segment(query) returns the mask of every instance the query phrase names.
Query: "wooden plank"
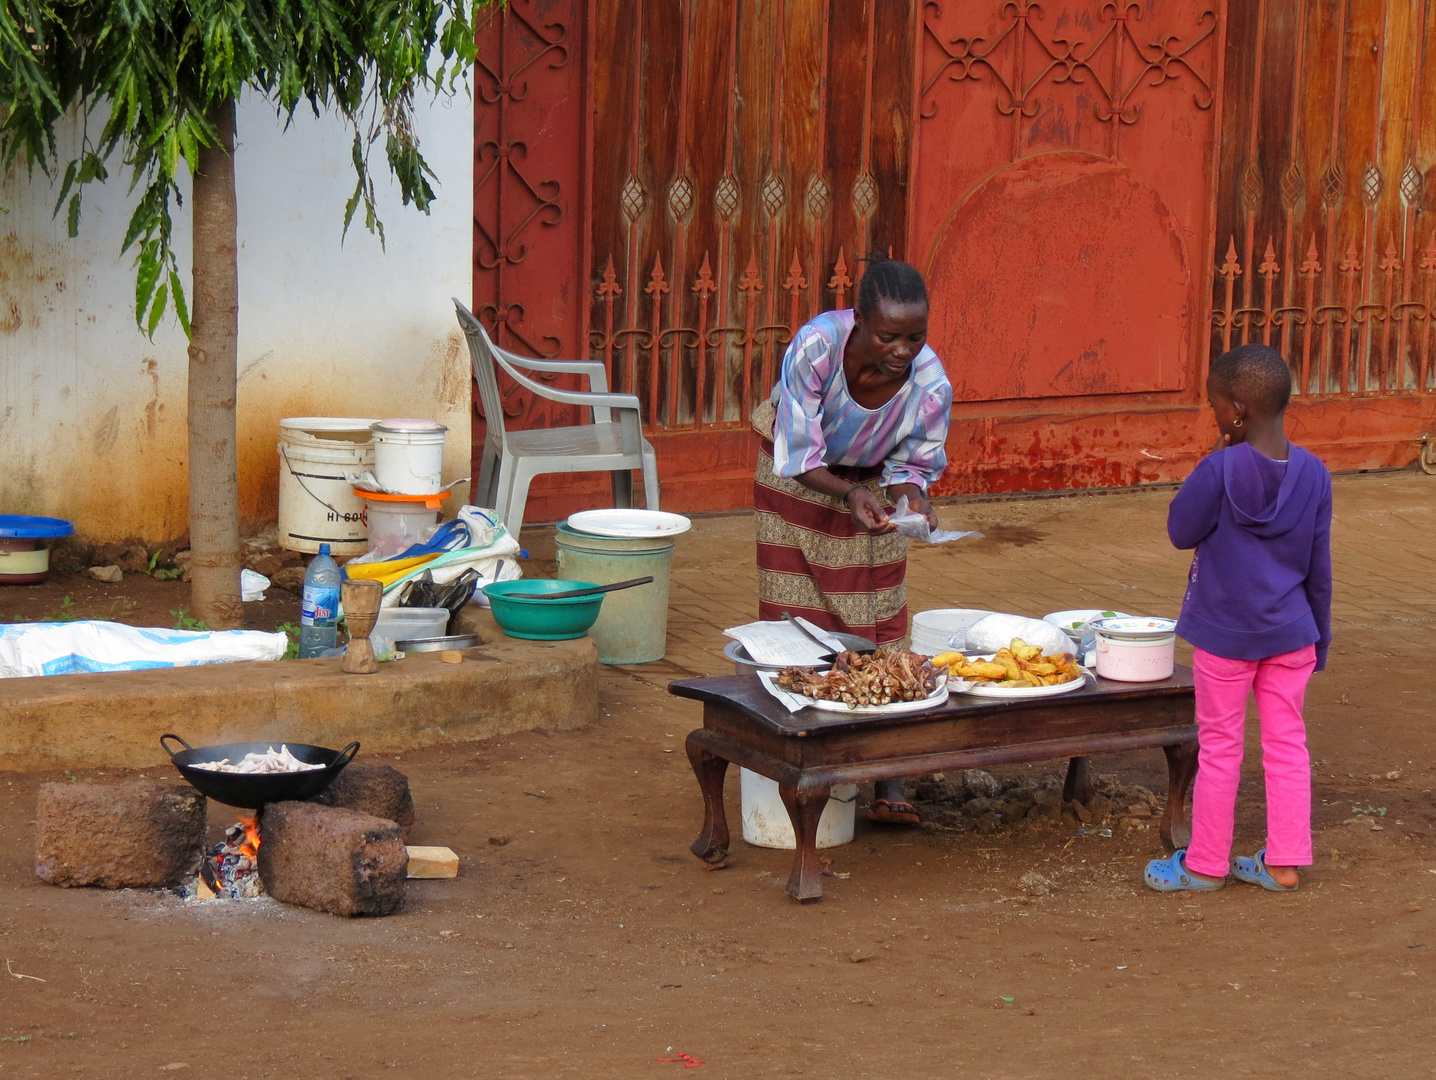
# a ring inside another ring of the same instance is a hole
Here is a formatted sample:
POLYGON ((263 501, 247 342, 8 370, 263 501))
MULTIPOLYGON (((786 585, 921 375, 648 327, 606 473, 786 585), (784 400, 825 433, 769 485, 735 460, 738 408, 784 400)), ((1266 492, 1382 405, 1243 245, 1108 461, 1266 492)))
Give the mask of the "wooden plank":
POLYGON ((407 873, 408 879, 450 879, 458 877, 458 855, 447 847, 437 846, 405 846, 409 859, 407 873))

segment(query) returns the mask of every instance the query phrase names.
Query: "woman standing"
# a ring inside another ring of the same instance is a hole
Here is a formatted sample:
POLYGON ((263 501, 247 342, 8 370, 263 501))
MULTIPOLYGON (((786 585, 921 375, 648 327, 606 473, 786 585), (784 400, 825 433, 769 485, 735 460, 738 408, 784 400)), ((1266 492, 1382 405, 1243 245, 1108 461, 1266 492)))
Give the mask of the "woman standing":
MULTIPOLYGON (((753 425, 761 440, 755 487, 760 619, 773 620, 790 611, 826 629, 869 637, 881 646, 903 647, 909 631, 905 587, 906 541, 889 522, 887 509, 905 494, 911 509, 937 523, 925 493, 946 469, 945 443, 952 406, 952 389, 938 356, 927 346, 928 296, 921 274, 906 263, 872 253, 853 309, 822 313, 799 330, 786 350, 779 379, 769 399, 754 410, 753 425)), ((870 820, 917 823, 917 812, 904 798, 900 780, 878 782, 870 820)))

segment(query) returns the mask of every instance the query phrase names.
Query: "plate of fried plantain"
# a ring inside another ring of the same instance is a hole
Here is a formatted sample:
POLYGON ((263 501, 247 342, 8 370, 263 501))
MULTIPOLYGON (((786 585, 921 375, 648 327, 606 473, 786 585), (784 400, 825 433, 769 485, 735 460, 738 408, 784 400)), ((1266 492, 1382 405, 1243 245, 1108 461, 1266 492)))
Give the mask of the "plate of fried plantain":
POLYGON ((1045 655, 1037 646, 1028 645, 1021 638, 1014 638, 1009 646, 995 653, 969 656, 958 652, 941 653, 928 662, 935 668, 946 669, 951 677, 966 684, 958 692, 981 697, 1025 699, 1059 695, 1077 690, 1086 684, 1086 671, 1070 653, 1045 655))

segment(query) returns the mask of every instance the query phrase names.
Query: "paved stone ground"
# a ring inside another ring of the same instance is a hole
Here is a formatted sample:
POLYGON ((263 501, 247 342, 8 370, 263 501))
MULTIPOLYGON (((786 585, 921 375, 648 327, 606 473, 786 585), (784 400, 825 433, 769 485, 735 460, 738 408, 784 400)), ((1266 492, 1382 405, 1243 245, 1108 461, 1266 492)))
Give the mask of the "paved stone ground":
MULTIPOLYGON (((964 501, 938 507, 942 527, 982 530, 985 538, 935 546, 914 544, 909 552, 908 589, 911 612, 948 607, 974 607, 1032 615, 1073 608, 1108 607, 1136 614, 1177 615, 1191 554, 1172 549, 1165 534, 1165 512, 1175 488, 1165 487, 1144 491, 996 501, 964 501)), ((1416 473, 1384 473, 1335 477, 1333 539, 1336 585, 1331 671, 1340 671, 1342 659, 1372 649, 1382 656, 1381 638, 1405 638, 1436 628, 1436 590, 1425 549, 1436 526, 1436 481, 1416 473)), ((757 618, 753 520, 750 514, 695 517, 693 531, 678 541, 672 578, 668 654, 662 662, 621 668, 628 675, 665 689, 671 679, 732 673, 722 654, 724 628, 757 618)), ((524 539, 535 560, 533 572, 552 575, 552 530, 527 530, 524 539)))

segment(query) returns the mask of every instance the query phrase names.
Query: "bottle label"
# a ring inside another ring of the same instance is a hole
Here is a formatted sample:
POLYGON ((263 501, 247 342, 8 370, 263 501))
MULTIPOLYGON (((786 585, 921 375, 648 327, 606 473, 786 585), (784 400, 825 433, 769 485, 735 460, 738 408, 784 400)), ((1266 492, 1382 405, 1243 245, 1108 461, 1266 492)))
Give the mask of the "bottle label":
POLYGON ((325 585, 305 585, 302 592, 301 625, 333 625, 337 620, 340 593, 338 589, 325 585))

